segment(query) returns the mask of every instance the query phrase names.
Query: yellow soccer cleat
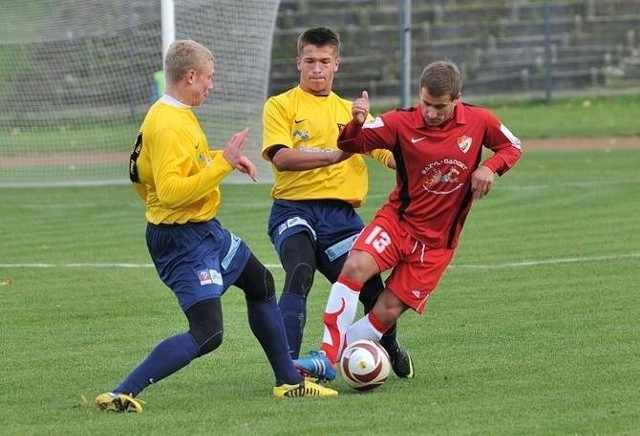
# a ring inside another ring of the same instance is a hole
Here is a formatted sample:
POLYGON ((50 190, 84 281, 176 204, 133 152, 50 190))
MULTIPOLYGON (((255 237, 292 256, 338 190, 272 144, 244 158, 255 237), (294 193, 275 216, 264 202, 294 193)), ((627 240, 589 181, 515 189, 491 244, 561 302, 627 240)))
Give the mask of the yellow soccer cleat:
POLYGON ((105 411, 141 413, 143 411, 142 402, 129 395, 118 393, 113 393, 109 392, 97 396, 95 400, 95 405, 97 409, 105 411))
POLYGON ((280 385, 273 388, 273 396, 282 398, 289 397, 325 397, 338 395, 337 391, 320 385, 306 378, 303 382, 291 385, 285 384, 280 385))

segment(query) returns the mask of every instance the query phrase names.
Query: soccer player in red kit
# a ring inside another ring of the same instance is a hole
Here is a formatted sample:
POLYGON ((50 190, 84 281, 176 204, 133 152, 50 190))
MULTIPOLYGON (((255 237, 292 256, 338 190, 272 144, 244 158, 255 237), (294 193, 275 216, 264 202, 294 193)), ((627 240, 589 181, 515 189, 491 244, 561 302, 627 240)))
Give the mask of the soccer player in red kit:
POLYGON ((383 206, 358 237, 336 283, 332 287, 323 318, 325 327, 321 351, 312 357, 295 361, 296 366, 302 373, 323 380, 330 380, 342 351, 348 343, 361 339, 378 340, 408 308, 423 314, 429 295, 433 292, 453 257, 463 225, 474 201, 483 198, 490 191, 496 174, 501 175, 514 166, 521 156, 521 142, 489 110, 461 102, 461 74, 456 65, 448 61, 437 61, 428 65, 421 74, 419 84, 420 105, 388 112, 366 122, 370 107, 367 91, 352 104, 353 120, 346 125, 338 139, 338 147, 347 152, 366 153, 376 149, 392 150, 397 165, 396 186, 383 206), (392 268, 385 288, 371 311, 354 323, 359 292, 364 282, 374 275, 392 268), (483 146, 488 148, 493 154, 482 162, 483 146))

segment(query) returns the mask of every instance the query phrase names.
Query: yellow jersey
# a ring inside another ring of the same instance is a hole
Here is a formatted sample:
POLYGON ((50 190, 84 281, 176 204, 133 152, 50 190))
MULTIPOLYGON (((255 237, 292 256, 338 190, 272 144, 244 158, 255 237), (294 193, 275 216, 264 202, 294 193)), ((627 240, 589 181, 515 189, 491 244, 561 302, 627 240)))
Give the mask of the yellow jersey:
POLYGON ((183 224, 189 221, 193 222, 206 221, 216 216, 221 201, 220 183, 233 169, 220 151, 209 150, 207 138, 190 106, 183 105, 170 97, 164 96, 149 109, 141 126, 136 146, 140 147, 137 159, 132 159, 130 170, 135 169, 139 182, 133 184, 145 203, 145 214, 148 221, 154 224, 183 224))
MULTIPOLYGON (((337 150, 337 139, 341 130, 352 118, 351 110, 352 102, 343 98, 332 92, 327 96, 314 96, 297 86, 292 89, 268 99, 264 105, 263 118, 263 140, 262 157, 269 161, 268 150, 275 145, 283 145, 292 149, 318 153, 337 150)), ((300 171, 279 171, 272 165, 274 180, 271 194, 274 199, 299 200, 336 199, 350 203, 355 208, 364 203, 368 189, 368 173, 366 163, 360 154, 355 155, 339 163, 315 169, 300 171)), ((391 154, 388 150, 374 150, 370 155, 385 165, 391 154)))

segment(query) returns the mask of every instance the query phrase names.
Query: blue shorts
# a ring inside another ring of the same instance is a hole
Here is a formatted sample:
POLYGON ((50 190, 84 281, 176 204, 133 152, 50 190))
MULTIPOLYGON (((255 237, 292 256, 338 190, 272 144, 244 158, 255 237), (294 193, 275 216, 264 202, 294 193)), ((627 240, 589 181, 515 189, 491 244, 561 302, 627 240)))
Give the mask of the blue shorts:
POLYGON ((288 237, 301 232, 306 232, 316 247, 316 259, 318 263, 318 269, 326 276, 337 276, 355 239, 364 227, 364 223, 353 207, 345 202, 334 200, 316 200, 302 201, 274 200, 269 219, 268 230, 270 238, 279 254, 284 240, 288 237))
POLYGON ((160 278, 175 294, 183 311, 200 301, 221 296, 229 287, 235 283, 243 271, 251 254, 249 247, 238 237, 222 227, 217 218, 207 222, 189 223, 182 225, 156 225, 147 223, 146 238, 148 249, 160 278))

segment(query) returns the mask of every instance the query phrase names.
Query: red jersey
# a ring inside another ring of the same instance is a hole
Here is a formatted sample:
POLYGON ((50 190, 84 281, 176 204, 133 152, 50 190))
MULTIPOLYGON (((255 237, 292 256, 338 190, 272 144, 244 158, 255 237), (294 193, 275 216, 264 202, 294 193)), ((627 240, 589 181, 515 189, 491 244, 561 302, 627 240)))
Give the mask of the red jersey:
POLYGON ((458 103, 452 118, 440 126, 434 127, 427 126, 423 118, 420 106, 390 111, 361 125, 351 120, 345 127, 338 138, 338 147, 344 151, 362 153, 381 148, 391 150, 396 160, 396 186, 378 214, 392 214, 407 226, 407 230, 418 240, 431 248, 453 248, 457 246, 459 235, 472 204, 471 185, 471 175, 480 165, 484 145, 494 153, 482 163, 496 174, 501 175, 516 164, 521 154, 521 142, 489 110, 468 104, 458 103))

